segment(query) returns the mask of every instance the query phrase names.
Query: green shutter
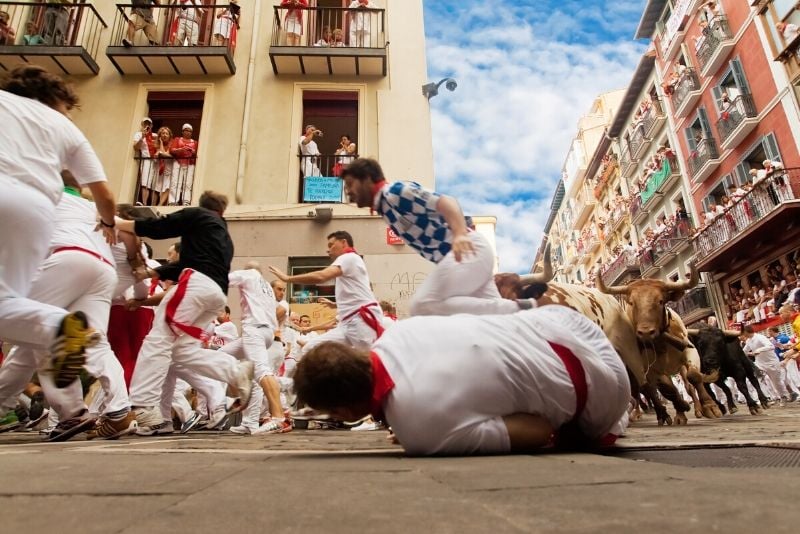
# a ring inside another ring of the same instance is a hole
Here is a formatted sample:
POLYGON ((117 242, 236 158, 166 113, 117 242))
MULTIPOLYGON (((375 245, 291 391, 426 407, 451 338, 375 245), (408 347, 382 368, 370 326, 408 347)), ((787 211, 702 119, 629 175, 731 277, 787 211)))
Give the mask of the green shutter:
POLYGON ((751 94, 751 92, 741 63, 739 59, 733 59, 731 62, 731 67, 735 82, 737 86, 741 93, 751 94))
POLYGON ((710 124, 707 113, 704 107, 698 108, 698 116, 704 136, 704 138, 712 137, 712 132, 710 124))
POLYGON ((776 140, 774 134, 770 133, 765 136, 763 142, 764 147, 768 158, 773 161, 782 161, 776 140))

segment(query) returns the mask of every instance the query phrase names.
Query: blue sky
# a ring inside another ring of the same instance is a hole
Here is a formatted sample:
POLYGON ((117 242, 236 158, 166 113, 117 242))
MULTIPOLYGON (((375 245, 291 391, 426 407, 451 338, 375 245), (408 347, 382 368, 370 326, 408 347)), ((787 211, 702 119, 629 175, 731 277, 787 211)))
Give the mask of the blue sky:
POLYGON ((437 190, 457 197, 466 213, 498 216, 497 239, 501 271, 527 272, 540 242, 553 192, 580 116, 588 111, 595 96, 603 92, 626 87, 647 44, 632 40, 646 0, 522 0, 517 2, 476 0, 424 0, 429 76, 433 82, 450 75, 459 82, 454 94, 443 90, 431 102, 437 190))

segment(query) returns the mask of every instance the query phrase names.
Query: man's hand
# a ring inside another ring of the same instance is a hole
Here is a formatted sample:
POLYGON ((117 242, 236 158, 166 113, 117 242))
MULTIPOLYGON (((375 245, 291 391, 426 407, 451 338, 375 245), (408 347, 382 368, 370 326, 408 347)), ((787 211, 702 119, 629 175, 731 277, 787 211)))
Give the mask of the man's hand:
POLYGON ((318 298, 317 299, 317 303, 321 304, 329 308, 335 308, 337 307, 336 303, 324 297, 320 297, 318 298))
POLYGON ((456 261, 461 262, 462 258, 471 254, 475 254, 474 246, 471 240, 467 234, 462 234, 453 238, 452 248, 456 261))
POLYGON ((125 308, 129 311, 134 311, 142 306, 142 300, 130 299, 128 299, 125 304, 125 308))
POLYGON ((273 266, 269 266, 269 271, 275 276, 279 279, 284 282, 288 282, 289 278, 290 278, 286 273, 279 269, 273 266))

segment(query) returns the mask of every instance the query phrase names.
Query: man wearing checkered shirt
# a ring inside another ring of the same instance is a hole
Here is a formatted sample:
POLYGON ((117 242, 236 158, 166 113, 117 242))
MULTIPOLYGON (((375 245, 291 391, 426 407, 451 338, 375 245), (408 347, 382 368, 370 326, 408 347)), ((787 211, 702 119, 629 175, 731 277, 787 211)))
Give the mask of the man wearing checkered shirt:
POLYGON ((484 236, 468 227, 458 203, 455 199, 425 189, 413 182, 387 183, 379 163, 373 159, 359 158, 345 168, 342 176, 349 199, 360 207, 369 207, 381 215, 392 230, 424 258, 438 264, 416 292, 410 304, 410 315, 451 315, 461 313, 479 315, 512 313, 531 306, 531 301, 511 301, 501 299, 493 279, 494 256, 490 245, 484 236))

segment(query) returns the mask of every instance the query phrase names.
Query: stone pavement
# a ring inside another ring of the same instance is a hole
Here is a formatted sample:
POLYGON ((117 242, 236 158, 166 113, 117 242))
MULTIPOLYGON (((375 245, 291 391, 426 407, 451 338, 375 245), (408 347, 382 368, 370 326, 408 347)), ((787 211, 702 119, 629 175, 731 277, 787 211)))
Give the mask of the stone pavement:
MULTIPOLYGON (((13 433, 0 435, 0 497, 3 503, 0 533, 212 533, 442 532, 709 532, 794 532, 800 516, 793 490, 799 489, 800 459, 793 467, 773 468, 689 467, 633 459, 632 453, 618 455, 556 454, 470 458, 407 458, 379 432, 295 431, 289 434, 251 437, 199 432, 185 436, 126 439, 114 442, 87 442, 79 439, 61 444, 44 444, 33 434, 13 433)), ((720 448, 734 445, 769 444, 800 449, 800 404, 768 410, 765 415, 755 417, 741 413, 715 421, 690 419, 688 427, 658 427, 651 416, 637 423, 619 443, 626 450, 678 448, 677 456, 693 452, 685 449, 715 447, 723 459, 745 449, 720 448)))

